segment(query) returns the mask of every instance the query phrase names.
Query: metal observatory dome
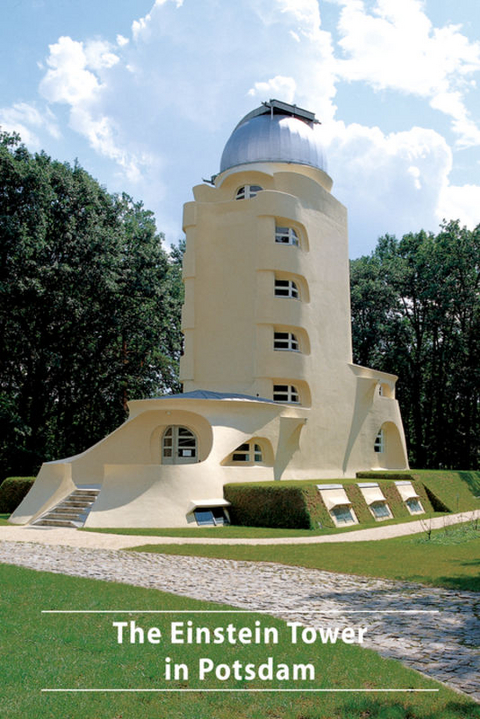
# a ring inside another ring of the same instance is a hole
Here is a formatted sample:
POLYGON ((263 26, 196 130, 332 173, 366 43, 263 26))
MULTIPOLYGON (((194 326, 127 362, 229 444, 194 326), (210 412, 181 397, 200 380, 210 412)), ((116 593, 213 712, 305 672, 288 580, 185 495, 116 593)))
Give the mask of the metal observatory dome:
POLYGON ((220 173, 236 166, 258 162, 281 162, 303 164, 327 171, 325 152, 318 121, 313 113, 276 100, 271 100, 246 115, 237 125, 225 146, 220 163, 220 173))

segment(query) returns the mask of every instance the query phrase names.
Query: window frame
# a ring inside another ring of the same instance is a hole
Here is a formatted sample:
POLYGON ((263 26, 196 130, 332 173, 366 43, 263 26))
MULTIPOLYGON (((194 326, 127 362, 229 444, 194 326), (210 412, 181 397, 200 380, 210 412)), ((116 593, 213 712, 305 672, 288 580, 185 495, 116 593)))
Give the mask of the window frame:
POLYGON ((247 184, 239 187, 235 194, 235 200, 253 199, 259 192, 263 191, 264 188, 259 185, 253 185, 247 184))
POLYGON ((161 442, 161 463, 167 465, 193 464, 198 462, 199 446, 198 438, 195 432, 189 428, 183 425, 169 425, 165 429, 162 435, 161 442))
POLYGON ((265 454, 264 449, 261 444, 255 437, 243 443, 232 452, 226 464, 240 466, 252 466, 263 465, 265 464, 264 455, 265 454), (239 456, 243 456, 244 458, 240 460, 239 456))
POLYGON ((287 331, 274 331, 273 347, 274 351, 287 351, 301 353, 299 341, 297 337, 293 332, 287 331), (285 346, 281 346, 282 342, 285 346), (281 334, 285 337, 280 337, 281 334))
POLYGON ((382 427, 377 434, 374 443, 374 452, 378 454, 385 454, 385 433, 382 427))
POLYGON ((230 515, 225 507, 213 507, 198 507, 193 510, 193 514, 198 527, 209 526, 224 526, 230 524, 230 515), (198 514, 206 515, 210 514, 211 521, 199 520, 198 514), (218 516, 214 516, 216 511, 218 516))
POLYGON ((278 402, 284 404, 301 404, 300 399, 300 394, 296 386, 288 384, 273 384, 273 401, 278 402), (287 396, 287 399, 282 399, 278 398, 279 394, 287 396), (279 388, 283 388, 282 390, 279 388))
POLYGON ((290 226, 279 225, 275 224, 275 243, 283 245, 290 246, 300 247, 300 237, 298 233, 294 228, 290 226))
POLYGON ((274 296, 284 298, 301 300, 300 291, 296 282, 290 279, 280 278, 275 277, 274 282, 274 296), (278 283, 285 283, 282 288, 278 283), (285 293, 280 292, 284 288, 285 293))

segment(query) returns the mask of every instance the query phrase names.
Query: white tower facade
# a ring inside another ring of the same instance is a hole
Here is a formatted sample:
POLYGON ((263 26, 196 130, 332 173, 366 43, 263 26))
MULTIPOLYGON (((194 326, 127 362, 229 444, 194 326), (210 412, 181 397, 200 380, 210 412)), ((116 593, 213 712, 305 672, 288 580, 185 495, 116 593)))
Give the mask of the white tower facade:
POLYGON ((207 184, 194 188, 195 202, 185 205, 184 222, 187 241, 184 269, 186 296, 183 323, 185 354, 180 367, 185 391, 210 390, 225 393, 241 393, 290 406, 305 422, 297 450, 281 473, 282 478, 354 476, 356 470, 381 466, 407 468, 406 450, 399 408, 394 396, 395 377, 352 365, 347 219, 346 210, 331 194, 332 181, 326 172, 321 130, 312 113, 272 100, 245 117, 235 129, 224 150, 220 172, 211 188, 207 184), (378 451, 381 435, 383 452, 378 451))

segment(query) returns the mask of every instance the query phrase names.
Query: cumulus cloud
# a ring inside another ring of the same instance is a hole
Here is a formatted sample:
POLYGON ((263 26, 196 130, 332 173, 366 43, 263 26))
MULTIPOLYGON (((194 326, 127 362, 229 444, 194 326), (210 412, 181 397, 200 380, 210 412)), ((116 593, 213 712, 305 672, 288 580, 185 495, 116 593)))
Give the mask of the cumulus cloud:
POLYGON ((470 41, 461 31, 461 26, 449 24, 441 28, 434 27, 424 10, 424 3, 419 0, 377 0, 370 13, 362 0, 333 0, 342 7, 338 27, 341 36, 339 44, 344 56, 338 59, 337 70, 339 77, 351 81, 365 81, 377 90, 391 89, 426 98, 433 108, 445 113, 453 118, 452 128, 458 136, 461 147, 480 143, 480 132, 467 110, 464 100, 469 88, 467 78, 480 70, 480 43, 470 41))
POLYGON ((50 52, 46 62, 48 69, 40 84, 40 93, 51 103, 61 103, 70 106, 70 125, 72 129, 86 137, 94 151, 116 162, 130 180, 134 182, 140 179, 142 165, 148 164, 148 156, 135 156, 122 145, 118 124, 105 112, 102 102, 108 84, 102 80, 102 75, 120 62, 119 56, 114 53, 110 43, 98 39, 83 43, 63 35, 57 42, 49 46, 50 52))
POLYGON ((258 96, 262 98, 281 98, 284 102, 293 103, 296 89, 296 81, 292 78, 278 75, 268 81, 264 82, 256 82, 252 88, 247 92, 251 96, 258 96))
POLYGON ((328 151, 329 165, 335 181, 334 194, 348 205, 351 231, 351 246, 354 255, 359 254, 361 247, 360 238, 364 239, 366 233, 371 232, 371 245, 381 234, 394 231, 400 234, 423 227, 428 230, 435 230, 439 220, 438 198, 447 191, 449 174, 452 167, 452 152, 444 138, 434 130, 414 127, 407 131, 386 134, 377 127, 368 128, 358 124, 345 125, 341 122, 334 125, 328 151))

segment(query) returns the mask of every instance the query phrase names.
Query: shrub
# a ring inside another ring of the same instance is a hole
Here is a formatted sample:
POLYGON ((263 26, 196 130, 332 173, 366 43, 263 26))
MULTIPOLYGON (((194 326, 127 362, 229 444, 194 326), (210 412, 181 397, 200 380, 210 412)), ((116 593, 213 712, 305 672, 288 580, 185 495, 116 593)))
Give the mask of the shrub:
POLYGON ((17 507, 29 491, 34 483, 35 479, 34 477, 7 477, 0 486, 0 513, 12 513, 17 507))
POLYGON ((230 512, 232 523, 236 525, 281 528, 312 529, 312 524, 308 509, 304 488, 278 485, 258 486, 260 485, 231 484, 224 486, 224 496, 231 503, 230 512))

